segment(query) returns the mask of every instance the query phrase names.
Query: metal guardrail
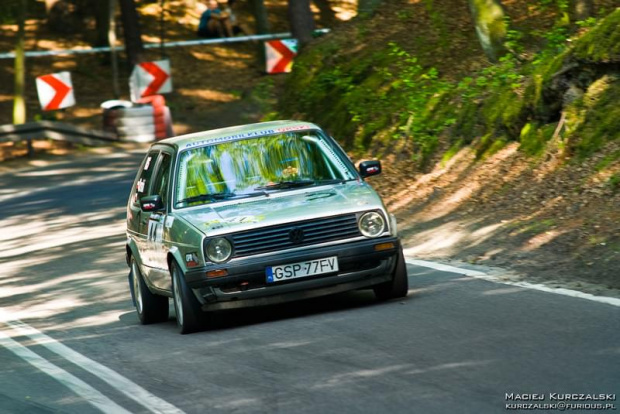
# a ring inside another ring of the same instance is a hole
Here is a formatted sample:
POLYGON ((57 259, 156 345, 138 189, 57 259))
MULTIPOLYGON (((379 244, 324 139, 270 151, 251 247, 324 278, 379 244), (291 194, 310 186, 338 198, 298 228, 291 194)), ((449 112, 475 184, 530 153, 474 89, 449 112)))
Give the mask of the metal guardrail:
POLYGON ((99 146, 115 142, 120 142, 117 136, 112 133, 101 131, 91 130, 67 124, 49 121, 39 121, 16 125, 4 125, 0 126, 0 143, 5 142, 15 142, 27 140, 28 141, 46 139, 51 139, 61 141, 65 141, 88 146, 99 146))
MULTIPOLYGON (((292 33, 280 33, 278 34, 269 34, 231 37, 211 39, 201 39, 184 41, 166 42, 162 45, 166 48, 177 47, 216 44, 244 42, 247 41, 257 41, 279 39, 292 37, 292 33)), ((58 55, 85 54, 107 52, 111 51, 111 47, 97 47, 93 48, 57 50, 41 51, 29 51, 25 52, 25 57, 59 56, 58 55)), ((16 57, 14 52, 0 53, 0 59, 12 59, 16 57)), ((147 49, 158 48, 162 47, 161 43, 148 43, 143 46, 147 49)), ((330 29, 318 29, 313 33, 317 35, 329 33, 330 29)), ((114 48, 117 52, 124 50, 124 46, 119 46, 114 48)))

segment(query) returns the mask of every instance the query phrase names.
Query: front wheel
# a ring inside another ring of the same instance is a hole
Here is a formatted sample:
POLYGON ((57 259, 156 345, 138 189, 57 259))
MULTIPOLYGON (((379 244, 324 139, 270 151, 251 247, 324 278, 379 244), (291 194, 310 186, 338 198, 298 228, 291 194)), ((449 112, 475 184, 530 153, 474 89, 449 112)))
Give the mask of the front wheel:
POLYGON ((201 327, 204 314, 198 301, 189 287, 186 283, 185 278, 180 268, 177 263, 173 261, 171 265, 171 272, 173 292, 173 298, 177 321, 177 325, 181 334, 186 334, 198 331, 201 327))
POLYGON ((130 264, 130 280, 133 299, 139 319, 142 324, 149 324, 166 321, 168 318, 168 297, 153 294, 153 293, 148 289, 134 257, 132 257, 130 264))
POLYGON ((373 288, 376 298, 381 301, 397 298, 402 298, 407 296, 408 290, 408 277, 404 255, 401 246, 397 255, 397 261, 393 275, 393 277, 391 281, 378 285, 373 288))

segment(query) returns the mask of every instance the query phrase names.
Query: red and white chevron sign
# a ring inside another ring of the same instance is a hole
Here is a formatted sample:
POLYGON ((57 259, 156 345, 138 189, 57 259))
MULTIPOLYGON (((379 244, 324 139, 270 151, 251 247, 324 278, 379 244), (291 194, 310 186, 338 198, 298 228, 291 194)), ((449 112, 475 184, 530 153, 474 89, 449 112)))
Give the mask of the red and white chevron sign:
POLYGON ((62 72, 58 73, 45 75, 36 78, 36 85, 39 99, 42 109, 46 111, 55 110, 69 107, 75 105, 75 100, 70 72, 62 72))
POLYGON ((266 71, 268 74, 283 73, 291 72, 293 63, 293 60, 297 53, 297 39, 285 39, 283 40, 273 40, 265 42, 266 62, 266 71))
POLYGON ((135 66, 130 77, 130 88, 132 101, 136 102, 140 99, 149 96, 171 92, 172 90, 172 83, 170 67, 170 60, 159 60, 161 61, 145 62, 141 63, 135 66))

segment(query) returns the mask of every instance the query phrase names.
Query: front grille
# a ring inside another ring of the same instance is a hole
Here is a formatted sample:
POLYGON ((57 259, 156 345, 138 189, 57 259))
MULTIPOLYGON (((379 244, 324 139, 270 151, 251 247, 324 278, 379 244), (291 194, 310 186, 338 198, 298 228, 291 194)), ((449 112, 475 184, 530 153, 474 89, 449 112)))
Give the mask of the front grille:
POLYGON ((344 215, 304 221, 269 227, 239 233, 232 235, 236 257, 244 256, 303 246, 356 237, 362 235, 359 231, 355 214, 344 215), (295 229, 303 229, 303 240, 296 242, 291 241, 290 232, 295 229))

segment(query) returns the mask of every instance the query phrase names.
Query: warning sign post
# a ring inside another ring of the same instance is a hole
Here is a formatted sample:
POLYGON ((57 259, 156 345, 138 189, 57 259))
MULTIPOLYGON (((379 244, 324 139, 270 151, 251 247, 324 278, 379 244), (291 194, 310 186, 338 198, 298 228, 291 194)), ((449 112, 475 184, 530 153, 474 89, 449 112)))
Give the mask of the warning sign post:
POLYGON ((266 62, 266 70, 267 74, 285 73, 291 72, 293 63, 293 60, 297 53, 297 39, 284 39, 282 40, 273 40, 265 42, 266 62))
POLYGON ((170 60, 159 60, 161 61, 145 62, 141 63, 135 66, 130 77, 130 87, 131 101, 138 102, 139 100, 148 96, 172 92, 172 83, 170 67, 170 60))
POLYGON ((62 109, 75 105, 75 100, 70 72, 61 72, 59 73, 44 75, 36 78, 36 84, 39 101, 43 110, 48 111, 62 109))

